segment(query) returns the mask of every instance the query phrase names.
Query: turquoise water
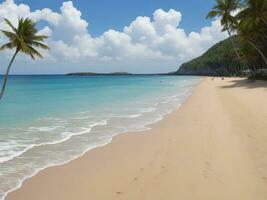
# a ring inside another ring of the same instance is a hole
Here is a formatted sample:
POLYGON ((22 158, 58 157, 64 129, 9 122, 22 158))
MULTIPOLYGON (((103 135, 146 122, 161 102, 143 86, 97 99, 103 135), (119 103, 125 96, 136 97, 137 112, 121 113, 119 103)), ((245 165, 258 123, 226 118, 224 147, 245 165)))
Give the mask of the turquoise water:
POLYGON ((91 149, 109 143, 116 134, 132 131, 140 131, 148 129, 148 125, 160 120, 166 114, 179 107, 184 100, 189 96, 195 84, 200 80, 196 77, 158 76, 106 76, 76 77, 58 76, 11 76, 5 95, 0 104, 0 199, 4 197, 7 192, 19 187, 22 181, 49 166, 65 163, 81 155, 91 149))

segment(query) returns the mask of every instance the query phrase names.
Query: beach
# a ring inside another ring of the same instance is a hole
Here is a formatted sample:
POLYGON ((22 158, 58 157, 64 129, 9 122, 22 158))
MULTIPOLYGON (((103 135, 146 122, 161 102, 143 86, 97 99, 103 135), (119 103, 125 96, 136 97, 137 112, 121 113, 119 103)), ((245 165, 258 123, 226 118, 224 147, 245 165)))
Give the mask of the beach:
POLYGON ((81 200, 91 199, 96 200, 113 200, 117 199, 132 200, 160 200, 164 199, 201 200, 235 200, 239 199, 246 200, 262 200, 267 199, 267 106, 266 102, 267 96, 267 82, 250 82, 244 79, 218 79, 204 78, 196 87, 193 93, 179 109, 164 117, 164 119, 152 125, 151 130, 135 133, 122 134, 114 137, 112 142, 105 146, 96 148, 86 153, 82 156, 64 165, 47 168, 24 182, 21 188, 8 194, 7 200, 72 200, 76 199, 81 200))

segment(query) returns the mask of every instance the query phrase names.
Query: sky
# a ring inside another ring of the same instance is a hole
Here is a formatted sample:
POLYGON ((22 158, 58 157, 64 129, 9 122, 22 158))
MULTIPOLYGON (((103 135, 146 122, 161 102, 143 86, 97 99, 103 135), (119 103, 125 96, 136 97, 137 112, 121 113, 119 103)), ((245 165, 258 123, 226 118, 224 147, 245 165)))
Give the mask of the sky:
MULTIPOLYGON (((9 30, 3 22, 3 18, 7 18, 16 25, 18 16, 33 18, 38 24, 39 34, 48 35, 49 39, 45 42, 50 46, 51 51, 41 51, 45 58, 33 61, 29 58, 21 54, 16 59, 11 74, 62 74, 72 72, 113 72, 150 73, 158 73, 176 71, 182 63, 199 56, 214 44, 226 38, 226 34, 221 32, 220 19, 208 20, 204 18, 213 5, 213 1, 209 0, 99 0, 48 0, 44 1, 28 0, 5 0, 0 2, 0 29, 9 30)), ((0 52, 0 73, 3 73, 12 55, 12 51, 0 52)), ((0 38, 0 45, 7 41, 1 33, 0 38)))

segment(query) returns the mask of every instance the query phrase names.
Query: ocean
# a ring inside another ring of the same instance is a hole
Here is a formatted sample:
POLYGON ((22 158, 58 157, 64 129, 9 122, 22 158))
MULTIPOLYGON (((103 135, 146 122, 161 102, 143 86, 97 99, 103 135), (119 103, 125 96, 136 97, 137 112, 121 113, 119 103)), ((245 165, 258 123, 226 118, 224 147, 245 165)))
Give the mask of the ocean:
POLYGON ((108 144, 114 136, 122 133, 148 130, 150 125, 162 119, 167 114, 178 108, 184 102, 200 79, 196 77, 172 76, 95 76, 86 77, 52 75, 34 76, 11 76, 9 80, 4 98, 0 102, 0 199, 4 199, 7 193, 20 187, 23 181, 45 168, 66 163, 82 155, 91 149, 108 144))

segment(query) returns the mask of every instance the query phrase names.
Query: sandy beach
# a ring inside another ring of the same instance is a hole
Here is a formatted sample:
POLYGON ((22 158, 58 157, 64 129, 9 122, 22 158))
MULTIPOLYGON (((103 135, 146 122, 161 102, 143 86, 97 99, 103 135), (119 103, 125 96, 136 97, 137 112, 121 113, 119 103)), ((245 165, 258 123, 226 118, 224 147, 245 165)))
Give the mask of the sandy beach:
POLYGON ((267 82, 251 82, 246 80, 225 78, 226 80, 206 78, 195 88, 193 95, 182 105, 180 109, 168 115, 161 121, 153 125, 149 131, 119 135, 108 145, 90 151, 83 156, 67 164, 46 169, 24 182, 21 188, 9 194, 6 199, 11 200, 111 200, 119 199, 128 200, 212 200, 267 200, 267 194, 267 82))

